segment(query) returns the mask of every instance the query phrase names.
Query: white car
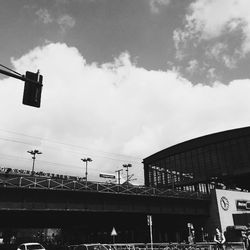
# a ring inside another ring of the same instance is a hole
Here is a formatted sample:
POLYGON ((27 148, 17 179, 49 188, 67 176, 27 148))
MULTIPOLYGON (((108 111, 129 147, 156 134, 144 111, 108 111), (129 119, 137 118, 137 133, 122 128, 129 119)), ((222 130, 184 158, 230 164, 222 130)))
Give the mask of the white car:
POLYGON ((24 243, 20 245, 19 245, 17 249, 18 250, 47 250, 39 243, 24 243))

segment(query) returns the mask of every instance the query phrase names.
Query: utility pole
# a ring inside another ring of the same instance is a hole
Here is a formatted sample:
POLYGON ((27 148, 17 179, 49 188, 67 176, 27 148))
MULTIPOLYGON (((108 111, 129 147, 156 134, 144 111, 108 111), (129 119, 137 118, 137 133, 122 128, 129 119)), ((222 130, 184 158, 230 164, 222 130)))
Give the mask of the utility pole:
POLYGON ((152 219, 152 215, 147 215, 148 227, 149 225, 150 231, 150 238, 151 246, 151 250, 153 250, 153 231, 152 224, 153 226, 152 219))
POLYGON ((123 169, 119 169, 121 170, 114 171, 118 173, 118 178, 117 176, 118 180, 118 185, 120 185, 121 175, 121 171, 122 173, 123 169))
POLYGON ((42 154, 42 152, 38 151, 40 150, 34 149, 36 150, 26 151, 32 155, 33 162, 32 167, 31 175, 34 175, 34 170, 35 164, 36 154, 42 154))
POLYGON ((85 158, 81 159, 81 160, 86 163, 85 174, 85 186, 87 186, 87 178, 88 172, 87 165, 88 167, 88 162, 92 162, 92 159, 90 158, 85 158))

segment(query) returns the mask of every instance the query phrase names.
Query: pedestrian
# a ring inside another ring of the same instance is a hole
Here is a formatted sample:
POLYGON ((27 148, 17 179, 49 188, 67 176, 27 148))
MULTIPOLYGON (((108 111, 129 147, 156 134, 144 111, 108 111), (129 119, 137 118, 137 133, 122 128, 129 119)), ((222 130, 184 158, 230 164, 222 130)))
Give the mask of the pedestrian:
POLYGON ((216 244, 216 249, 219 250, 225 250, 225 244, 226 240, 224 235, 220 230, 218 227, 214 230, 216 231, 214 237, 214 241, 216 244))
POLYGON ((246 234, 246 239, 245 246, 247 250, 250 250, 250 231, 247 231, 246 234))

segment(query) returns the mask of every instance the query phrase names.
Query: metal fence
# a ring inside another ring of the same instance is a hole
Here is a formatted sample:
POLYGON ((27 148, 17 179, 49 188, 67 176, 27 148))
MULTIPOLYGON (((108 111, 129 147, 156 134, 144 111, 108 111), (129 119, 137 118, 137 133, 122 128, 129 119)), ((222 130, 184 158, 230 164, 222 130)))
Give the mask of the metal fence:
POLYGON ((209 199, 209 195, 196 192, 186 191, 181 191, 161 189, 153 187, 140 186, 136 185, 120 185, 112 183, 96 182, 87 182, 80 180, 66 180, 58 178, 37 177, 33 176, 12 176, 0 175, 0 187, 7 188, 12 188, 45 189, 53 190, 76 191, 98 192, 101 193, 115 193, 131 195, 159 196, 164 197, 173 197, 193 199, 209 199))
MULTIPOLYGON (((139 243, 119 244, 86 244, 72 245, 68 246, 68 250, 216 250, 216 244, 213 242, 201 242, 199 243, 192 244, 180 243, 156 243, 152 244, 148 243, 139 243)), ((226 245, 226 250, 246 250, 246 248, 244 242, 227 242, 226 245)))

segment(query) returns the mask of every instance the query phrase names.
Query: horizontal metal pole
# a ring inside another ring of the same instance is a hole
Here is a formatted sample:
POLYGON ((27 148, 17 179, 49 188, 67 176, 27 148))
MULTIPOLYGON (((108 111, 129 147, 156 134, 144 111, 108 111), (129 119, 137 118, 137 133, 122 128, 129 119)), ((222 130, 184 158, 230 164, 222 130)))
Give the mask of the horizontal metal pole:
POLYGON ((20 76, 16 74, 12 73, 11 72, 0 69, 0 73, 14 78, 24 81, 27 81, 34 84, 40 84, 38 85, 43 86, 43 84, 39 82, 31 80, 25 77, 24 75, 20 76))

